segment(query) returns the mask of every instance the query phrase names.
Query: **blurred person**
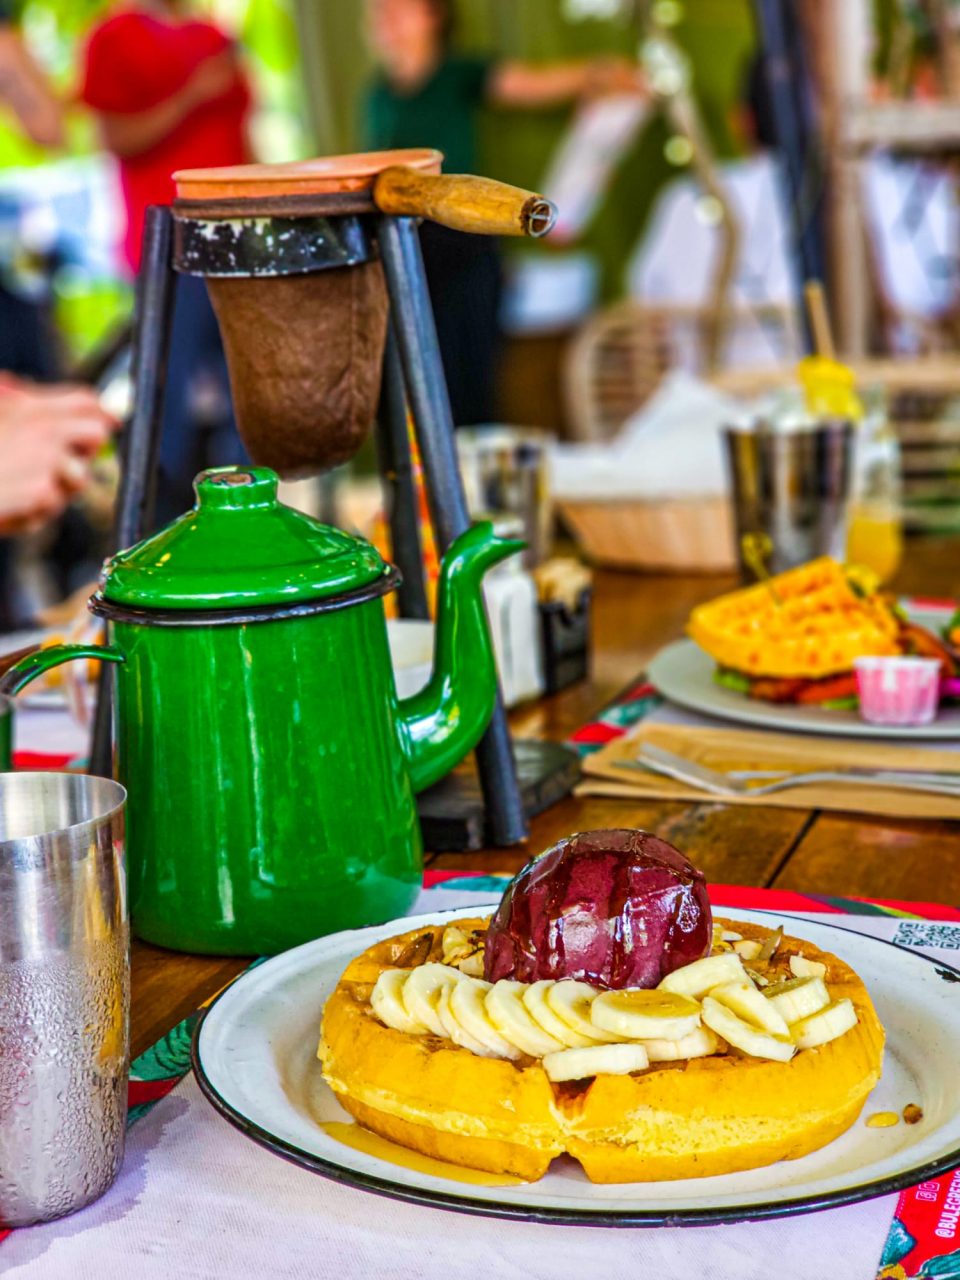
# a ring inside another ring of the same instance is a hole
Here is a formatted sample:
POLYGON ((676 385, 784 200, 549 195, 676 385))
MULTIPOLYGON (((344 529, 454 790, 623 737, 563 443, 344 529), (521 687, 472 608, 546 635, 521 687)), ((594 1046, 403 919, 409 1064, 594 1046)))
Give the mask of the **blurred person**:
MULTIPOLYGON (((140 266, 144 215, 151 204, 170 204, 176 194, 172 176, 177 169, 238 164, 248 162, 247 122, 251 104, 251 91, 231 39, 212 23, 192 17, 177 0, 141 0, 115 10, 91 32, 87 42, 81 97, 96 115, 105 147, 117 158, 127 215, 124 253, 131 272, 140 266)), ((156 494, 156 525, 161 526, 193 505, 193 476, 206 467, 248 461, 235 427, 221 337, 203 279, 180 275, 177 280, 156 494)))
POLYGON ((15 114, 26 134, 37 144, 46 147, 60 147, 64 141, 62 104, 43 73, 29 52, 14 24, 14 6, 10 0, 0 0, 0 98, 15 114))
POLYGON ((63 512, 70 500, 87 486, 94 457, 106 443, 117 424, 100 407, 96 394, 87 387, 65 383, 46 388, 2 373, 0 377, 0 532, 7 535, 37 528, 63 512))
MULTIPOLYGON (((455 15, 453 0, 367 0, 368 39, 379 69, 364 102, 363 144, 370 149, 433 147, 443 152, 445 173, 476 173, 479 111, 484 105, 525 109, 547 108, 606 93, 643 93, 642 72, 626 58, 595 58, 538 64, 455 54, 451 49, 455 15)), ((494 415, 494 378, 499 342, 498 312, 501 294, 501 269, 498 243, 494 238, 457 232, 424 221, 420 237, 455 425, 490 422, 494 415)))
MULTIPOLYGON (((60 147, 64 140, 62 104, 46 77, 29 52, 15 23, 12 0, 0 0, 0 99, 13 113, 25 133, 39 146, 60 147)), ((48 381, 57 375, 57 354, 46 303, 24 288, 11 252, 17 247, 15 237, 6 239, 7 254, 0 268, 0 369, 48 381)), ((17 200, 6 199, 2 213, 13 221, 20 215, 17 200)))
POLYGON ((71 501, 89 486, 93 461, 117 425, 103 410, 93 390, 69 384, 42 386, 0 373, 0 633, 36 625, 36 611, 21 592, 15 570, 15 536, 36 531, 67 512, 71 501))
MULTIPOLYGON (((22 208, 17 196, 4 197, 0 213, 5 221, 0 279, 0 371, 0 496, 0 629, 9 631, 35 621, 34 611, 20 585, 18 567, 21 552, 15 537, 49 524, 43 540, 47 543, 46 569, 58 578, 69 572, 91 540, 89 527, 82 513, 70 505, 72 498, 88 487, 91 459, 106 438, 111 424, 90 391, 67 385, 44 388, 11 375, 53 384, 62 370, 45 279, 45 264, 25 260, 19 230, 22 208)), ((16 25, 13 4, 0 0, 0 101, 12 111, 24 133, 40 147, 61 147, 65 140, 62 101, 27 48, 16 25)))

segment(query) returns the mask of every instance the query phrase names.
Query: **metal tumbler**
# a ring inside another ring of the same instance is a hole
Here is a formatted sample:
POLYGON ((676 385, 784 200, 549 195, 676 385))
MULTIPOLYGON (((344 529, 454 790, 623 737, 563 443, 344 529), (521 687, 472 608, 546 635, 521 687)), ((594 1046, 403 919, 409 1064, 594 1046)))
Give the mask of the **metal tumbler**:
POLYGON ((77 1210, 100 1196, 113 1183, 123 1156, 129 1061, 129 938, 124 865, 124 789, 114 781, 83 775, 26 772, 0 774, 0 1228, 51 1220, 77 1210))
POLYGON ((523 523, 522 535, 527 545, 523 555, 524 566, 531 569, 547 558, 551 549, 553 512, 551 503, 548 458, 549 446, 552 438, 548 433, 532 429, 498 425, 485 425, 459 429, 456 434, 459 462, 471 515, 476 518, 501 513, 519 516, 523 523))
POLYGON ((744 577, 750 580, 756 575, 750 549, 759 534, 769 548, 766 570, 777 574, 823 555, 844 559, 849 498, 851 494, 853 434, 851 423, 844 421, 821 421, 786 427, 759 422, 748 427, 730 427, 724 430, 738 543, 744 577))

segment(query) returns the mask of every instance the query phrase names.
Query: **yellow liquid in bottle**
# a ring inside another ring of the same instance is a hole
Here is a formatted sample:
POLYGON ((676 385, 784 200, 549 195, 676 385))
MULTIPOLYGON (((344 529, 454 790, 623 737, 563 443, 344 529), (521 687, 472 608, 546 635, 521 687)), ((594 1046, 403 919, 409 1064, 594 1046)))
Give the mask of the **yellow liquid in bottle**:
POLYGON ((524 1180, 511 1175, 494 1173, 462 1167, 424 1155, 394 1143, 367 1130, 355 1123, 331 1121, 321 1123, 321 1127, 327 1135, 343 1145, 406 1169, 466 1184, 484 1186, 511 1186, 524 1185, 524 1180))
POLYGON ((899 568, 903 554, 903 537, 901 520, 896 512, 866 505, 852 507, 849 520, 846 547, 846 558, 849 563, 864 566, 874 571, 883 582, 889 581, 899 568))

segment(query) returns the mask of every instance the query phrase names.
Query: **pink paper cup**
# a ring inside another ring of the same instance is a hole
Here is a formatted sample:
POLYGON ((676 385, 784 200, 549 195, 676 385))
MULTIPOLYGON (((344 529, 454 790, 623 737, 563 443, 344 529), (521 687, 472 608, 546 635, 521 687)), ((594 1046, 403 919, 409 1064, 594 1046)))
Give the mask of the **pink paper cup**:
POLYGON ((859 711, 862 719, 872 724, 898 726, 919 726, 931 723, 938 712, 941 664, 937 658, 899 657, 865 657, 856 659, 854 665, 859 695, 859 711))

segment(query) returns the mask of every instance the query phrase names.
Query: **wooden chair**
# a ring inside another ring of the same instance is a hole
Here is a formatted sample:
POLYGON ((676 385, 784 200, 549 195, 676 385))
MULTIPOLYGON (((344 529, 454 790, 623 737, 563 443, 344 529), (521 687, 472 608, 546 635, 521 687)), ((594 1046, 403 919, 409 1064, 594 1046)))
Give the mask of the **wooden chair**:
MULTIPOLYGON (((631 299, 613 304, 589 319, 568 346, 563 376, 567 418, 572 438, 579 441, 602 441, 613 437, 623 425, 656 391, 665 373, 680 366, 708 378, 707 358, 708 330, 712 322, 708 308, 645 303, 631 299)), ((791 307, 765 303, 751 308, 729 308, 722 315, 722 332, 728 337, 737 325, 747 319, 768 330, 785 354, 799 353, 797 326, 791 307)))

